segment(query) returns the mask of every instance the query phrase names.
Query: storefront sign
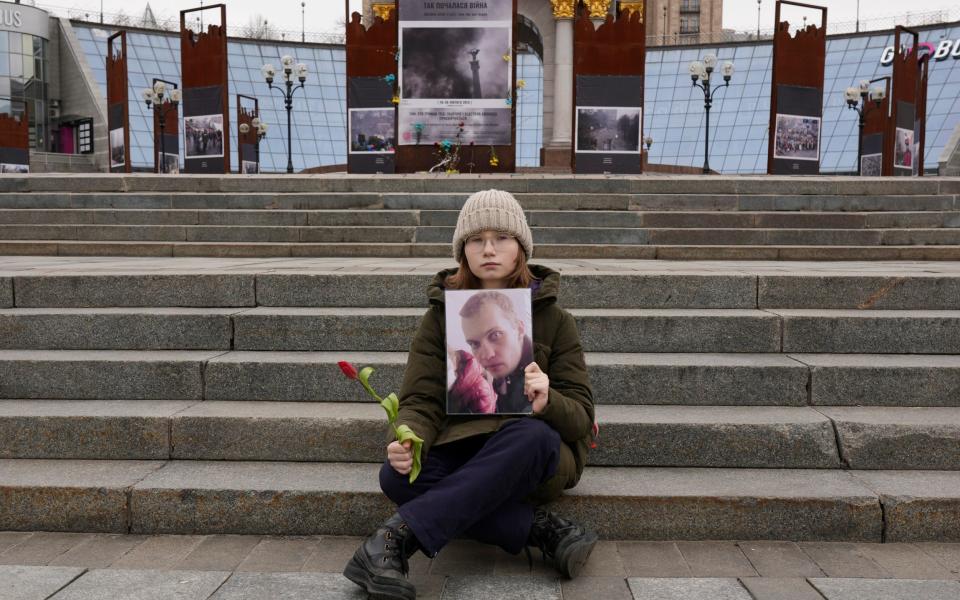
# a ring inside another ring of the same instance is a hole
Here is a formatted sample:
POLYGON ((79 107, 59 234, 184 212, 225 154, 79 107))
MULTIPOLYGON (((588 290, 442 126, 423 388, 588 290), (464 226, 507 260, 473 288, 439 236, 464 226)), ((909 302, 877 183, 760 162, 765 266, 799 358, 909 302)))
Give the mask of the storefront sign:
MULTIPOLYGON (((930 54, 931 60, 940 61, 946 60, 947 58, 960 59, 960 39, 955 40, 942 40, 937 43, 927 42, 920 45, 921 51, 925 51, 930 54)), ((888 66, 892 64, 895 53, 893 45, 885 48, 882 54, 880 64, 883 66, 888 66)))
POLYGON ((30 34, 45 39, 49 39, 49 17, 46 12, 26 5, 9 4, 3 3, 11 8, 0 8, 0 31, 7 31, 30 34))

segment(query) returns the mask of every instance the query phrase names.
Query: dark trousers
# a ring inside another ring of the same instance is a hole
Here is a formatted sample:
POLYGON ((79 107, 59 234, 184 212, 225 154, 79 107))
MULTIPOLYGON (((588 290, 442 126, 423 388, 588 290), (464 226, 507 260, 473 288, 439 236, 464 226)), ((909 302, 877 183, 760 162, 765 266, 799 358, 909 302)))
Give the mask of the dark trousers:
POLYGON ((399 512, 428 555, 433 556, 453 538, 463 536, 498 546, 511 553, 518 553, 524 548, 532 523, 534 506, 524 500, 540 484, 554 475, 559 461, 560 439, 556 431, 539 418, 522 418, 505 424, 500 430, 489 436, 478 436, 432 447, 416 481, 410 485, 408 475, 400 475, 386 461, 380 472, 381 489, 399 508, 399 512))

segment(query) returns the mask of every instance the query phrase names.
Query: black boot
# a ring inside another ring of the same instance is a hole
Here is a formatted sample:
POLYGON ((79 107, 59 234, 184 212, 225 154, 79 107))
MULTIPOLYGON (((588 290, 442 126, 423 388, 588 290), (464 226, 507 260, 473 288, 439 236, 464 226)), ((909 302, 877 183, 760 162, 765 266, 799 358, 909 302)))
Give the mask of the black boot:
POLYGON ((539 548, 545 558, 550 558, 556 569, 567 578, 575 578, 586 563, 598 539, 596 534, 541 508, 536 508, 534 519, 528 539, 527 545, 539 548))
POLYGON ((406 578, 409 570, 408 559, 420 548, 416 538, 398 514, 394 514, 373 534, 364 541, 347 564, 343 573, 349 579, 365 589, 373 600, 416 600, 416 589, 406 578))

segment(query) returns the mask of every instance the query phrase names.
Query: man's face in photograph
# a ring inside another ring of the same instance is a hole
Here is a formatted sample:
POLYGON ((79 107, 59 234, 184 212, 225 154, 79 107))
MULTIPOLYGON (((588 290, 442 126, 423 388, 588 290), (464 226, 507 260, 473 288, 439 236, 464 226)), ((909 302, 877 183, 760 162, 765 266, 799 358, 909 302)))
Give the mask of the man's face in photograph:
POLYGON ((524 333, 523 323, 510 318, 499 306, 491 302, 485 302, 472 316, 462 318, 462 326, 465 338, 477 360, 496 379, 503 378, 515 370, 519 364, 522 352, 524 333))

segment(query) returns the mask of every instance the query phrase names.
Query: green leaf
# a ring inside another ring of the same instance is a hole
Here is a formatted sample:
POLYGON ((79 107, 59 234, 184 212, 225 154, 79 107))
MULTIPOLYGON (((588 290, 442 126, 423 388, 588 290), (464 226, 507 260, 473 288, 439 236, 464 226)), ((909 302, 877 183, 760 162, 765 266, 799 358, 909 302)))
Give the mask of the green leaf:
POLYGON ((409 481, 412 485, 420 473, 422 468, 421 458, 422 452, 423 440, 412 431, 409 426, 402 424, 396 428, 398 441, 402 443, 408 440, 412 442, 411 447, 413 455, 413 465, 409 477, 409 481))
POLYGON ((395 393, 391 393, 379 403, 386 411, 389 423, 394 423, 397 419, 399 408, 399 402, 395 393))
POLYGON ((358 378, 362 383, 365 387, 369 387, 368 377, 375 371, 372 367, 367 366, 362 369, 358 374, 358 378))

